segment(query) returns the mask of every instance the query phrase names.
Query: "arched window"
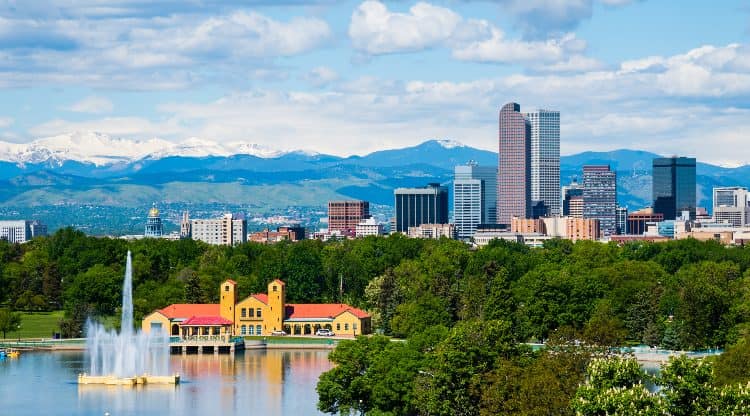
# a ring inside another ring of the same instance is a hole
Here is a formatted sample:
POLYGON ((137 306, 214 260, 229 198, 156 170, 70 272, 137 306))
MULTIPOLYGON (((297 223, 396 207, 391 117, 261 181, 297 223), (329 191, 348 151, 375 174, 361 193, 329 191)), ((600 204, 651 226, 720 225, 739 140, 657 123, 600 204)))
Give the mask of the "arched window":
POLYGON ((251 325, 249 327, 249 335, 254 335, 254 327, 255 326, 251 325))
POLYGON ((262 335, 262 329, 261 325, 257 325, 256 328, 256 335, 262 335))
POLYGON ((242 325, 241 328, 241 335, 246 335, 247 329, 246 325, 242 325))

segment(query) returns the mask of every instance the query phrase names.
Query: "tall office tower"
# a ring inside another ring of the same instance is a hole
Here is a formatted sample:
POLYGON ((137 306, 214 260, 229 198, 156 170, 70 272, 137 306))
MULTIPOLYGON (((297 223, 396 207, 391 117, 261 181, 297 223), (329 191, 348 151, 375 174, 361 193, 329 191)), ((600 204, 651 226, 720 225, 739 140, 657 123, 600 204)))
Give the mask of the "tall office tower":
POLYGON ((337 231, 343 233, 349 233, 353 235, 355 233, 357 225, 365 219, 370 217, 369 206, 369 201, 353 200, 344 200, 340 201, 329 201, 328 206, 328 228, 329 232, 337 231))
POLYGON ((575 178, 570 184, 561 188, 561 206, 562 216, 570 216, 570 202, 571 198, 583 196, 583 189, 582 185, 578 183, 575 178))
POLYGON ((154 204, 149 211, 144 233, 145 237, 158 238, 162 236, 163 232, 162 224, 159 211, 154 204))
POLYGON ((247 223, 245 217, 229 214, 225 214, 222 218, 216 219, 195 219, 191 220, 191 238, 197 240, 216 245, 238 245, 247 242, 247 223))
POLYGON ((395 202, 395 228, 390 229, 393 232, 408 232, 409 227, 416 227, 422 224, 448 224, 448 192, 447 188, 437 183, 431 183, 423 188, 398 188, 394 190, 395 202))
POLYGON ((695 219, 696 209, 696 158, 676 157, 653 159, 653 184, 652 191, 654 203, 654 212, 663 214, 665 220, 673 220, 682 214, 682 211, 689 211, 691 219, 695 219))
POLYGON ((584 204, 583 189, 581 189, 581 195, 573 196, 569 198, 568 203, 568 212, 566 216, 574 218, 584 218, 583 214, 584 210, 584 204))
POLYGON ((470 162, 466 165, 455 166, 454 185, 454 222, 457 228, 458 238, 467 240, 473 236, 478 224, 496 223, 497 170, 493 167, 481 167, 475 162, 470 162))
POLYGON ((605 236, 615 235, 616 231, 616 173, 610 169, 610 165, 591 165, 583 167, 583 180, 584 184, 583 197, 584 202, 583 217, 589 219, 599 219, 600 235, 605 236))
POLYGON ((746 187, 717 187, 713 189, 713 217, 716 222, 727 222, 736 227, 743 227, 750 224, 750 196, 746 187))
POLYGON ((540 109, 524 114, 530 125, 530 188, 532 204, 537 201, 542 201, 547 209, 546 215, 553 216, 561 216, 560 197, 560 112, 540 109))
POLYGON ((499 113, 498 189, 497 194, 497 222, 509 226, 513 217, 526 218, 530 217, 531 203, 530 166, 530 125, 521 112, 519 104, 515 103, 509 103, 504 105, 499 113))
POLYGON ((180 226, 180 238, 187 239, 191 238, 191 225, 189 217, 189 211, 183 211, 182 218, 180 226))
POLYGON ((627 234, 627 228, 628 208, 626 207, 617 206, 616 211, 616 234, 627 234))

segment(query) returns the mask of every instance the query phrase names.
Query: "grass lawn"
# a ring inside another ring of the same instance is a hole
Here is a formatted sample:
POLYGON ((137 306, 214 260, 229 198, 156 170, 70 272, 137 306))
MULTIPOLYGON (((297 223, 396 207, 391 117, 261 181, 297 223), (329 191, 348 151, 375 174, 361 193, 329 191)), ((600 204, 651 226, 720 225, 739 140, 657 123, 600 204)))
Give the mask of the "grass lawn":
POLYGON ((21 326, 20 331, 13 331, 6 334, 9 339, 19 338, 51 338, 54 332, 59 332, 58 323, 63 317, 63 311, 56 311, 52 312, 21 312, 21 326))
MULTIPOLYGON (((20 333, 17 331, 11 331, 6 334, 8 339, 27 338, 52 338, 54 332, 59 332, 58 322, 64 317, 64 311, 54 311, 52 312, 21 312, 21 326, 20 333)), ((114 317, 104 317, 101 320, 106 329, 113 329, 118 318, 114 317)), ((1 338, 3 333, 0 333, 1 338)))

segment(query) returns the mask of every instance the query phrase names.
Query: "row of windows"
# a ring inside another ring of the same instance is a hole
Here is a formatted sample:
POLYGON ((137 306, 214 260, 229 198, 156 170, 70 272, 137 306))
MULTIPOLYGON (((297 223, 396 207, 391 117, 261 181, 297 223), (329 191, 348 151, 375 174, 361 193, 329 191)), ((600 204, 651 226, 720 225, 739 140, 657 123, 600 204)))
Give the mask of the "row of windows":
POLYGON ((251 308, 241 308, 241 318, 245 318, 248 317, 252 318, 254 317, 261 318, 262 316, 262 309, 260 308, 255 309, 251 308))
POLYGON ((252 326, 254 325, 242 325, 241 328, 241 335, 262 335, 262 326, 260 325, 252 326))

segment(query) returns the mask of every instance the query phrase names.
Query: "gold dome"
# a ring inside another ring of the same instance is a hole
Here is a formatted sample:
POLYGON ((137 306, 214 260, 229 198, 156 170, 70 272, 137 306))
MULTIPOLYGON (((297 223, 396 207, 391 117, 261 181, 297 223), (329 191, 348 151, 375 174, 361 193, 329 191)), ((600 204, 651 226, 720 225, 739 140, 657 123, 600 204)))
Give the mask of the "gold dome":
POLYGON ((148 216, 152 218, 159 217, 159 211, 154 205, 149 211, 148 216))

